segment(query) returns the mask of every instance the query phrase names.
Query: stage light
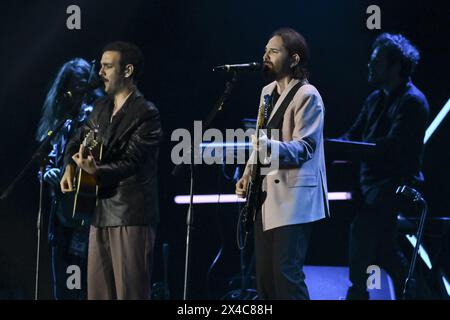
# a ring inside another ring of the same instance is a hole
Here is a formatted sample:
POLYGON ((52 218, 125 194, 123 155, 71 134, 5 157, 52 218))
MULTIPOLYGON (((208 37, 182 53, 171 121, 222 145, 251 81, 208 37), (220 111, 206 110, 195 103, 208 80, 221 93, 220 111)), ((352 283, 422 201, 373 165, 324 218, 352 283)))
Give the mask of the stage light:
MULTIPOLYGON (((204 204, 227 203, 233 203, 244 202, 247 200, 244 198, 239 198, 234 194, 208 194, 204 195, 194 195, 193 200, 193 204, 204 204)), ((352 196, 351 192, 331 192, 327 195, 330 201, 343 200, 351 200, 352 196)), ((190 195, 176 195, 173 201, 177 204, 189 204, 190 200, 190 195)))
MULTIPOLYGON (((193 200, 193 204, 204 204, 225 203, 232 203, 245 202, 246 200, 242 198, 238 198, 236 194, 211 194, 207 195, 194 195, 193 200)), ((190 195, 179 195, 174 198, 175 203, 180 204, 189 204, 190 200, 190 195)))
POLYGON ((448 296, 450 296, 450 284, 446 277, 445 276, 444 274, 442 277, 442 278, 444 285, 445 288, 448 296))
POLYGON ((427 129, 425 135, 424 140, 424 144, 426 144, 434 132, 437 128, 442 122, 450 110, 450 98, 427 129))
MULTIPOLYGON (((431 261, 427 253, 421 244, 419 247, 418 255, 419 255, 430 270, 432 269, 432 266, 431 261)), ((417 242, 417 240, 416 236, 412 235, 406 235, 406 237, 412 245, 413 247, 414 248, 417 242)))

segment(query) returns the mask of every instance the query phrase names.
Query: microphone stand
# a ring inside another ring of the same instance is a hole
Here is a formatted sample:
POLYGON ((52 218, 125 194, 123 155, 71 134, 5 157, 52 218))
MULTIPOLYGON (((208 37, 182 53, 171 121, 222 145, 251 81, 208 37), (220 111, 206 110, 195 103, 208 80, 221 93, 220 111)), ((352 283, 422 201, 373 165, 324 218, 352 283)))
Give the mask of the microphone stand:
POLYGON ((404 186, 400 186, 395 193, 402 194, 412 199, 414 203, 418 203, 421 208, 421 213, 418 228, 416 235, 416 245, 415 243, 413 254, 409 268, 408 274, 404 286, 402 295, 402 299, 405 300, 414 299, 416 294, 416 280, 414 277, 414 272, 418 254, 421 242, 428 209, 427 203, 419 192, 411 188, 404 186))
MULTIPOLYGON (((40 249, 42 222, 43 183, 43 178, 46 159, 51 140, 58 134, 68 120, 72 121, 78 116, 79 110, 72 108, 71 112, 65 117, 57 123, 54 129, 49 131, 45 139, 41 143, 36 150, 27 164, 23 168, 10 185, 5 190, 0 197, 0 200, 4 200, 8 197, 24 175, 36 161, 40 163, 40 168, 39 181, 40 179, 39 204, 36 227, 37 229, 37 243, 35 275, 35 293, 34 297, 36 301, 38 298, 39 273, 40 259, 40 249)), ((94 74, 96 60, 92 61, 88 79, 88 83, 90 83, 94 74)), ((82 96, 81 104, 86 99, 88 91, 87 89, 82 96)), ((71 93, 69 90, 69 98, 73 98, 71 93)))
POLYGON ((414 200, 420 204, 421 208, 421 214, 418 229, 416 235, 417 240, 415 245, 411 262, 409 269, 407 278, 405 282, 403 292, 403 297, 402 295, 403 300, 407 300, 414 299, 416 295, 416 280, 414 277, 414 272, 418 254, 422 238, 428 207, 426 202, 421 196, 420 199, 414 200))
MULTIPOLYGON (((191 139, 190 164, 190 200, 187 213, 186 224, 187 233, 186 234, 185 268, 184 273, 184 281, 183 300, 187 300, 189 296, 189 282, 190 276, 191 252, 191 238, 194 228, 194 208, 193 204, 194 186, 194 166, 195 168, 194 159, 198 146, 194 146, 194 136, 191 134, 192 140, 191 139)), ((226 82, 224 91, 208 115, 202 129, 207 130, 211 125, 219 112, 223 111, 223 107, 238 79, 238 73, 234 71, 232 79, 226 82)), ((178 164, 173 170, 171 174, 175 176, 179 174, 183 164, 178 164)))
POLYGON ((38 301, 38 293, 39 277, 40 255, 41 234, 42 224, 42 214, 43 192, 43 180, 44 170, 46 159, 43 157, 40 163, 39 176, 39 203, 37 221, 36 227, 37 229, 37 250, 36 254, 35 287, 35 292, 34 299, 38 301))
POLYGON ((39 271, 40 259, 40 250, 42 222, 42 213, 43 191, 43 176, 47 152, 51 141, 63 127, 67 120, 71 119, 71 116, 58 122, 54 130, 49 131, 46 138, 43 140, 30 159, 13 181, 5 190, 0 197, 0 200, 4 200, 9 197, 10 194, 25 174, 32 166, 35 162, 39 162, 40 166, 39 185, 40 183, 39 194, 39 206, 38 210, 36 227, 37 229, 37 243, 35 275, 35 290, 34 299, 37 300, 38 298, 39 271))

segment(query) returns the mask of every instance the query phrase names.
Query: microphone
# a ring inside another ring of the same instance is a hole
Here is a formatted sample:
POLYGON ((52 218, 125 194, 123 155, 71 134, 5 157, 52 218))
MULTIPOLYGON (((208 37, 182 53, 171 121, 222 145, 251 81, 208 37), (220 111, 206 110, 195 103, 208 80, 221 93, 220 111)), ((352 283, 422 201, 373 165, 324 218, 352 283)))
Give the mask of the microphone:
POLYGON ((256 62, 250 62, 252 63, 236 64, 229 64, 225 65, 217 66, 213 68, 213 72, 221 71, 228 72, 250 72, 257 71, 261 68, 261 64, 256 62))
POLYGON ((73 98, 73 96, 77 95, 84 94, 89 91, 94 90, 100 87, 103 83, 103 82, 100 78, 96 78, 91 81, 90 82, 85 84, 80 87, 67 91, 63 94, 63 98, 69 99, 73 98))

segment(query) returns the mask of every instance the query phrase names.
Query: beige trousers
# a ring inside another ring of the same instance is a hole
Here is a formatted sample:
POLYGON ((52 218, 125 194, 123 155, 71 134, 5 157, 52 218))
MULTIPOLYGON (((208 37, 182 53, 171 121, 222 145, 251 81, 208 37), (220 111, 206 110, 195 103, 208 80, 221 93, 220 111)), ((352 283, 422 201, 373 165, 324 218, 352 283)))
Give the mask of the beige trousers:
POLYGON ((98 228, 91 226, 89 238, 88 265, 88 277, 87 281, 88 297, 89 300, 123 300, 127 299, 140 300, 150 298, 151 278, 153 250, 155 239, 155 232, 151 226, 126 226, 98 228))

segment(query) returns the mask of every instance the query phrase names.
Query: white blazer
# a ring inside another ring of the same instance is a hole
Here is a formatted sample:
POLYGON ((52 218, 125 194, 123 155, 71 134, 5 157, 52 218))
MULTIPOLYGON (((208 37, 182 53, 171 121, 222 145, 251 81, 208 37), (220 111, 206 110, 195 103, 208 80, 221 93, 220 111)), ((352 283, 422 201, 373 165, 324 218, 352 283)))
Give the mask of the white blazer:
MULTIPOLYGON (((282 127, 282 141, 271 139, 271 149, 270 162, 277 158, 279 162, 278 169, 274 169, 263 180, 262 190, 268 193, 262 208, 262 215, 263 231, 283 226, 312 222, 329 216, 329 209, 323 138, 324 116, 325 111, 322 99, 316 88, 309 84, 305 84, 297 91, 285 112, 282 127)), ((270 116, 269 121, 274 115, 291 88, 300 81, 293 78, 279 98, 270 116)), ((265 94, 271 94, 276 87, 276 82, 273 82, 263 88, 260 102, 262 104, 265 94)), ((248 162, 244 174, 250 174, 251 167, 248 162)))

